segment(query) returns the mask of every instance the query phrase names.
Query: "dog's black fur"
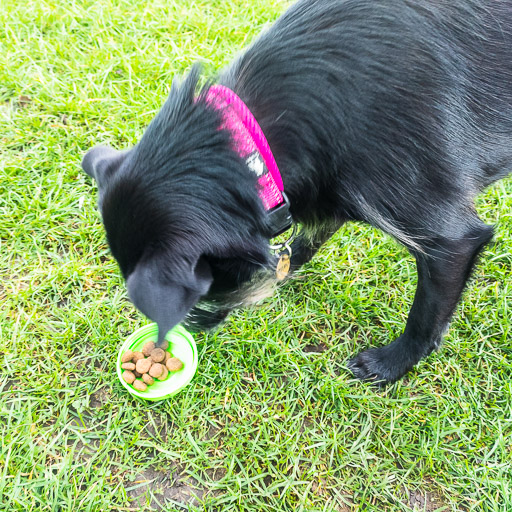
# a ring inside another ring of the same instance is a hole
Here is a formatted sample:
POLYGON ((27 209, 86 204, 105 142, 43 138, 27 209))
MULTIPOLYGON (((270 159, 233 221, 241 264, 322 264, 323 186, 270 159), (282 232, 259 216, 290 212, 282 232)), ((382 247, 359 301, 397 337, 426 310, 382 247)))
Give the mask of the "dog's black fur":
MULTIPOLYGON (((280 169, 294 220, 303 226, 302 234, 293 244, 292 266, 298 269, 347 220, 365 221, 385 231, 404 244, 417 259, 418 287, 403 335, 388 345, 362 352, 348 363, 357 378, 394 382, 439 345, 480 251, 492 236, 492 229, 479 220, 473 203, 476 193, 512 170, 512 0, 300 0, 251 45, 218 80, 236 92, 249 107, 265 133, 280 169)), ((84 170, 98 181, 100 204, 109 244, 127 281, 129 296, 140 310, 159 324, 160 337, 192 311, 188 321, 207 328, 222 320, 238 300, 271 265, 267 219, 258 195, 255 176, 231 148, 229 133, 219 129, 220 115, 205 102, 204 91, 197 96, 198 71, 194 69, 181 86, 173 87, 166 103, 135 147, 123 153, 102 146, 89 151, 83 161, 84 170), (199 299, 208 301, 210 308, 202 308, 199 299)))

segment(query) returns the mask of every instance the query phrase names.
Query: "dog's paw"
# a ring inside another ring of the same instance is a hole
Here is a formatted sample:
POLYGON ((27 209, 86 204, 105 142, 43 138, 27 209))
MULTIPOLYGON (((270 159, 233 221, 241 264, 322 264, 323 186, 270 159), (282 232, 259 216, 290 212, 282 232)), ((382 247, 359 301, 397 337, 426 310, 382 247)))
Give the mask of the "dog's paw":
POLYGON ((357 379, 366 381, 370 381, 379 386, 384 386, 394 382, 401 378, 410 369, 410 365, 406 364, 399 360, 395 359, 391 344, 385 347, 369 349, 360 353, 356 356, 348 361, 347 366, 357 379))

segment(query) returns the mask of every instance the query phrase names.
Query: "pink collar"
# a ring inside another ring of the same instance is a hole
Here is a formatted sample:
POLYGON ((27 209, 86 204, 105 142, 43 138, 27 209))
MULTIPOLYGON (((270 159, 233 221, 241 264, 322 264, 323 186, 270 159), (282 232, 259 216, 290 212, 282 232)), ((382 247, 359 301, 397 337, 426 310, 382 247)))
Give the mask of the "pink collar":
POLYGON ((270 215, 273 237, 287 230, 292 224, 287 197, 284 193, 282 179, 277 165, 271 150, 263 132, 257 121, 245 103, 230 89, 221 85, 215 85, 210 87, 206 95, 206 102, 222 113, 223 121, 221 128, 229 130, 232 136, 234 148, 239 155, 246 160, 248 167, 258 175, 259 195, 265 208, 270 215))

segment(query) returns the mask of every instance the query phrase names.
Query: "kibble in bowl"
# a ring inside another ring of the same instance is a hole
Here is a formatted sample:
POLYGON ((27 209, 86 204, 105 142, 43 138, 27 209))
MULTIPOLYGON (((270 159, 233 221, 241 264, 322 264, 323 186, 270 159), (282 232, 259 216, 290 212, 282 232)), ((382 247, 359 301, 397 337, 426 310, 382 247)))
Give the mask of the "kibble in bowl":
POLYGON ((125 340, 119 352, 117 360, 117 371, 120 382, 129 393, 140 398, 151 400, 161 400, 174 395, 190 383, 196 371, 198 362, 197 355, 197 349, 193 337, 181 326, 177 326, 166 335, 166 342, 161 349, 161 353, 156 345, 158 329, 156 324, 149 324, 136 331, 125 340), (166 363, 172 359, 178 359, 182 364, 181 368, 170 372, 166 363), (131 373, 134 378, 132 383, 128 383, 123 377, 123 372, 131 373), (134 364, 136 369, 131 370, 134 364), (151 374, 158 374, 158 377, 151 374))

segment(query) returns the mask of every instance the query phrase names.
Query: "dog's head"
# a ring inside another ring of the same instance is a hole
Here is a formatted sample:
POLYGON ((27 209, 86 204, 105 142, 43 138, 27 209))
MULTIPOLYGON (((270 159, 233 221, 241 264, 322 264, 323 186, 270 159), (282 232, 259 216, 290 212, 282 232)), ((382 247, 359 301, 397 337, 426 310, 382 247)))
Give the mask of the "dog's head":
POLYGON ((151 205, 153 195, 150 188, 146 189, 138 184, 129 176, 119 176, 130 159, 130 153, 118 152, 109 147, 99 146, 89 151, 85 156, 82 164, 85 171, 97 181, 99 192, 99 206, 102 213, 110 247, 120 266, 126 281, 129 296, 135 306, 159 325, 159 342, 174 325, 180 322, 201 297, 207 293, 212 282, 211 269, 199 249, 185 233, 181 233, 182 246, 178 243, 180 229, 166 231, 166 217, 156 204, 151 205))
MULTIPOLYGON (((168 100, 135 147, 127 151, 119 151, 107 146, 98 146, 87 152, 82 162, 83 170, 97 182, 99 195, 98 205, 101 212, 110 248, 126 280, 129 297, 137 308, 159 326, 159 343, 173 326, 181 322, 198 301, 210 294, 220 303, 219 297, 231 295, 268 262, 268 239, 264 234, 267 230, 265 213, 258 197, 254 174, 248 171, 245 162, 231 149, 229 135, 221 129, 218 114, 194 95, 198 74, 193 72, 180 89, 173 86, 168 100)), ((203 320, 196 314, 194 320, 196 327, 210 327, 212 315, 203 315, 203 320)))

